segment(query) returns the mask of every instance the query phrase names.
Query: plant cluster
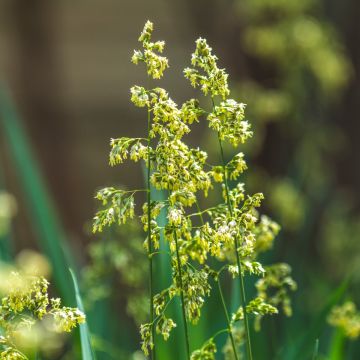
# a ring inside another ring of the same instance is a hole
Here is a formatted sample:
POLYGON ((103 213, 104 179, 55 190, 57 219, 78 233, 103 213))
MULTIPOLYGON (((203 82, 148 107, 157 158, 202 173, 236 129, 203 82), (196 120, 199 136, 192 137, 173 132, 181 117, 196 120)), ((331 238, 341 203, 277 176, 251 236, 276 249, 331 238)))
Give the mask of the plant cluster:
POLYGON ((349 300, 342 305, 334 307, 331 312, 328 318, 329 324, 333 326, 341 329, 347 337, 354 340, 360 337, 360 313, 357 309, 354 303, 349 300))
POLYGON ((11 271, 7 277, 6 281, 2 281, 1 290, 6 295, 2 297, 0 308, 0 327, 1 331, 0 342, 0 358, 9 360, 18 359, 29 359, 23 351, 22 347, 35 347, 42 344, 46 346, 43 342, 44 338, 50 339, 50 334, 55 336, 51 338, 52 342, 58 334, 69 332, 78 325, 85 322, 85 315, 78 308, 62 307, 60 298, 49 298, 48 291, 49 282, 42 276, 37 276, 11 271))
MULTIPOLYGON (((135 106, 147 109, 147 136, 136 138, 123 137, 111 140, 110 165, 118 165, 128 158, 134 161, 143 160, 147 168, 147 189, 126 190, 107 187, 99 191, 95 197, 104 205, 94 218, 93 232, 102 231, 104 227, 114 224, 122 225, 135 216, 135 197, 142 192, 146 195, 140 218, 147 236, 144 243, 149 265, 149 321, 140 326, 143 353, 156 359, 155 331, 168 340, 172 330, 177 324, 167 314, 167 308, 175 297, 180 297, 187 354, 188 359, 215 359, 216 348, 215 337, 223 333, 228 333, 234 358, 239 359, 237 346, 234 336, 235 323, 243 322, 248 360, 252 358, 249 325, 249 318, 253 317, 259 321, 264 316, 278 313, 278 309, 282 307, 287 315, 291 314, 288 290, 294 290, 296 286, 290 275, 290 267, 285 264, 276 264, 266 267, 259 262, 259 255, 271 247, 280 227, 268 217, 260 215, 258 210, 264 197, 261 193, 246 195, 244 184, 239 182, 235 187, 230 187, 230 181, 237 181, 247 167, 243 153, 238 153, 229 162, 225 159, 223 147, 225 141, 236 147, 251 137, 252 133, 249 122, 245 120, 245 104, 229 98, 228 73, 218 66, 218 60, 204 38, 198 38, 190 66, 183 71, 193 87, 198 88, 211 99, 211 108, 201 107, 199 99, 191 99, 178 106, 170 97, 167 91, 161 87, 147 88, 135 85, 131 89, 131 100, 135 106), (196 324, 201 316, 202 308, 214 287, 219 292, 226 328, 221 330, 208 340, 201 349, 190 352, 189 322, 196 324), (209 164, 207 152, 199 148, 190 148, 183 139, 190 131, 191 124, 205 119, 218 138, 221 163, 214 165, 209 164), (171 259, 172 281, 168 287, 155 294, 153 283, 153 256, 164 256, 160 244, 161 233, 169 244, 169 255, 171 259), (241 293, 241 307, 233 314, 229 313, 222 291, 221 280, 225 271, 238 280, 241 293), (199 200, 201 192, 206 196, 218 183, 221 188, 223 201, 205 209, 200 209, 199 200), (256 286, 258 294, 255 298, 247 302, 244 283, 246 275, 260 276, 256 286), (168 193, 167 200, 157 201, 151 198, 151 186, 168 193), (159 226, 157 219, 163 207, 167 212, 167 222, 165 226, 159 226)), ((131 61, 136 64, 144 63, 150 78, 159 80, 168 66, 168 59, 161 55, 166 44, 162 41, 152 42, 153 23, 147 21, 139 39, 143 49, 135 51, 131 61)))
MULTIPOLYGON (((280 141, 285 143, 289 151, 283 152, 281 147, 270 147, 277 151, 272 161, 265 164, 259 169, 251 168, 251 176, 254 184, 258 178, 263 182, 262 190, 269 193, 267 204, 272 213, 281 223, 286 234, 291 238, 307 232, 306 228, 309 211, 323 204, 324 190, 334 186, 331 173, 336 172, 336 162, 330 161, 341 148, 344 135, 343 130, 334 122, 325 121, 333 111, 334 102, 339 101, 352 75, 351 65, 342 45, 337 29, 323 17, 323 2, 319 0, 304 1, 300 3, 295 0, 244 0, 234 2, 234 11, 238 16, 238 20, 243 26, 240 34, 241 40, 237 51, 244 55, 241 82, 233 85, 233 91, 237 91, 249 106, 249 114, 254 120, 254 126, 258 135, 255 141, 250 145, 248 156, 258 156, 267 143, 269 122, 277 129, 273 142, 280 141), (257 76, 260 70, 263 76, 257 76), (333 146, 327 147, 330 142, 333 146)), ((327 204, 325 211, 329 213, 338 208, 337 202, 346 200, 342 193, 336 191, 336 196, 332 196, 331 205, 327 204)), ((327 252, 321 251, 327 264, 330 250, 328 234, 322 236, 327 252)), ((323 223, 317 221, 317 226, 327 232, 328 226, 323 224, 333 223, 341 216, 337 215, 323 223)), ((344 268, 335 269, 344 277, 344 268)), ((343 218, 350 218, 347 213, 343 218)), ((349 252, 348 257, 355 253, 349 252)), ((338 251, 333 252, 338 257, 338 251)))
POLYGON ((120 287, 127 289, 126 294, 126 313, 138 324, 146 320, 148 313, 146 283, 144 280, 147 270, 146 257, 142 243, 143 238, 142 227, 136 219, 132 219, 122 226, 115 229, 114 233, 110 233, 106 235, 106 241, 98 241, 90 243, 89 254, 91 260, 90 264, 83 270, 84 280, 84 287, 88 289, 85 300, 87 306, 92 306, 95 302, 109 297, 114 288, 114 283, 119 284, 120 287), (119 237, 125 240, 120 242, 119 237))

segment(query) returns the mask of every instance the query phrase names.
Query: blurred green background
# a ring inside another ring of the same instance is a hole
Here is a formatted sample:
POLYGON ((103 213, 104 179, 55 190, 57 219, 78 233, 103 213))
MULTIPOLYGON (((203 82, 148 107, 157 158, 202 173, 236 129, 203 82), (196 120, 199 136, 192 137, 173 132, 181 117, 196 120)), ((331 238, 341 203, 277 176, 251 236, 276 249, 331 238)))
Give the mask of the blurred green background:
MULTIPOLYGON (((67 264, 75 264, 78 272, 92 264, 83 277, 83 297, 88 304, 89 324, 99 359, 129 359, 138 347, 137 327, 126 309, 127 299, 146 291, 146 270, 130 278, 122 275, 126 267, 142 263, 141 252, 142 234, 135 224, 130 230, 106 233, 106 243, 90 234, 90 222, 96 207, 93 197, 96 189, 105 185, 122 184, 132 188, 142 188, 143 178, 141 167, 129 163, 117 169, 107 166, 110 137, 140 136, 146 132, 146 117, 129 102, 129 86, 146 83, 145 72, 129 62, 140 31, 148 18, 154 22, 156 38, 167 40, 166 51, 171 64, 161 84, 175 100, 181 102, 195 94, 181 74, 183 68, 188 65, 196 37, 206 37, 230 75, 232 96, 248 104, 247 115, 255 130, 255 136, 244 148, 250 169, 245 178, 249 191, 263 191, 266 199, 264 211, 281 224, 282 230, 275 247, 266 260, 289 262, 299 289, 293 296, 294 313, 292 318, 277 317, 264 323, 263 332, 254 335, 255 359, 309 359, 319 337, 319 359, 360 359, 359 341, 349 341, 325 323, 329 307, 345 298, 351 299, 360 307, 360 166, 360 78, 360 2, 356 0, 181 0, 166 1, 64 0, 0 0, 0 82, 1 86, 0 159, 0 191, 12 194, 8 211, 0 210, 0 247, 3 259, 9 261, 23 248, 34 248, 46 254, 52 264, 54 291, 60 293, 68 303, 74 302, 67 264), (125 260, 120 256, 123 250, 127 255, 125 260)), ((195 344, 200 345, 222 319, 213 318, 210 305, 198 330, 192 328, 195 344)), ((194 129, 188 141, 203 146, 211 153, 213 139, 204 123, 194 129)), ((181 346, 181 339, 164 349, 164 359, 176 359, 175 355, 166 355, 170 347, 181 346)), ((166 273, 157 280, 166 282, 166 273)), ((158 269, 167 267, 163 262, 158 269)))

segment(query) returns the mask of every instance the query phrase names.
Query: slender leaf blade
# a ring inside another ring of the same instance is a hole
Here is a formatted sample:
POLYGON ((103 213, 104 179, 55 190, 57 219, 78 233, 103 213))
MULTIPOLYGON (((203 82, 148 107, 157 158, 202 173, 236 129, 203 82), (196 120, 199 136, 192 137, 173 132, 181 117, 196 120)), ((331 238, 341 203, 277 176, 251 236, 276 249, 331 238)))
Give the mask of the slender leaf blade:
POLYGON ((0 126, 3 130, 5 139, 21 186, 23 191, 28 213, 40 247, 50 261, 53 270, 54 282, 61 296, 66 304, 71 304, 73 301, 73 297, 68 285, 72 281, 67 270, 72 264, 70 253, 67 249, 66 238, 65 232, 60 223, 54 207, 52 203, 38 165, 34 156, 24 128, 23 129, 21 118, 18 114, 9 92, 0 83, 0 126))
MULTIPOLYGON (((92 348, 91 342, 91 338, 87 322, 80 324, 80 336, 82 355, 82 359, 85 360, 95 360, 95 357, 94 352, 92 348)), ((75 292, 75 296, 76 302, 78 309, 85 313, 83 304, 79 289, 78 283, 75 275, 71 268, 69 269, 72 279, 75 292)))

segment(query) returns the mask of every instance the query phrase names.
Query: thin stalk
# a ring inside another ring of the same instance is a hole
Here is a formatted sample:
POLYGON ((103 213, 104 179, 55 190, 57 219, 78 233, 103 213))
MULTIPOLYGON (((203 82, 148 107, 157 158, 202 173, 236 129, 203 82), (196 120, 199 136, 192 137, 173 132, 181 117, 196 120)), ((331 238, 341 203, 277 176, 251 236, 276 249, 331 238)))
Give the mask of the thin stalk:
POLYGON ((218 336, 226 332, 227 333, 228 333, 228 329, 227 328, 225 329, 219 330, 219 331, 215 333, 212 337, 214 339, 218 336))
MULTIPOLYGON (((150 150, 150 142, 151 116, 150 109, 148 109, 148 133, 147 152, 148 156, 147 163, 147 212, 148 230, 147 234, 148 238, 149 266, 149 282, 150 304, 150 310, 149 308, 150 316, 150 323, 153 324, 154 318, 154 312, 153 299, 154 295, 153 291, 153 262, 151 236, 151 207, 150 209, 151 199, 150 176, 151 172, 150 165, 151 167, 150 150)), ((150 355, 150 359, 154 360, 156 359, 155 340, 155 329, 153 325, 151 328, 152 333, 152 337, 154 345, 151 351, 150 355)))
MULTIPOLYGON (((238 251, 239 245, 238 237, 236 235, 234 238, 235 253, 237 264, 239 271, 239 275, 241 294, 241 299, 244 315, 244 323, 245 329, 246 341, 247 359, 252 360, 252 354, 250 334, 249 326, 248 321, 248 316, 246 310, 246 300, 245 291, 244 278, 242 272, 241 263, 238 251)), ((233 217, 233 210, 229 195, 229 188, 227 176, 226 171, 226 167, 224 155, 223 148, 219 133, 218 134, 218 138, 221 156, 222 163, 224 171, 224 180, 227 203, 231 217, 233 217)))
POLYGON ((216 281, 217 283, 219 292, 221 299, 223 309, 227 322, 228 332, 230 337, 233 350, 235 358, 235 360, 238 360, 238 356, 237 354, 236 347, 233 335, 232 333, 231 324, 225 301, 224 298, 220 282, 220 281, 219 277, 216 281))
POLYGON ((202 225, 204 225, 203 213, 202 212, 199 204, 197 200, 195 201, 198 212, 197 215, 199 215, 201 222, 202 225))
MULTIPOLYGON (((220 283, 219 277, 216 281, 218 285, 218 288, 222 303, 223 310, 226 318, 228 331, 231 341, 234 354, 235 358, 235 360, 238 360, 238 356, 236 351, 236 347, 231 328, 231 325, 230 320, 225 301, 224 300, 223 294, 220 283)), ((198 202, 196 199, 196 204, 201 221, 202 225, 204 225, 204 221, 200 207, 198 202)))
POLYGON ((189 338, 187 322, 186 316, 185 305, 183 288, 182 275, 182 271, 181 267, 179 251, 177 233, 175 228, 174 230, 174 234, 176 249, 178 272, 180 287, 181 302, 182 314, 184 326, 184 330, 186 345, 187 355, 187 359, 190 360, 190 351, 189 338))
POLYGON ((317 360, 318 356, 319 346, 319 339, 316 339, 315 343, 314 352, 313 350, 312 360, 317 360))
POLYGON ((188 216, 187 214, 187 217, 200 216, 202 217, 203 214, 207 213, 216 208, 217 207, 211 207, 209 208, 208 208, 204 210, 189 214, 188 216))

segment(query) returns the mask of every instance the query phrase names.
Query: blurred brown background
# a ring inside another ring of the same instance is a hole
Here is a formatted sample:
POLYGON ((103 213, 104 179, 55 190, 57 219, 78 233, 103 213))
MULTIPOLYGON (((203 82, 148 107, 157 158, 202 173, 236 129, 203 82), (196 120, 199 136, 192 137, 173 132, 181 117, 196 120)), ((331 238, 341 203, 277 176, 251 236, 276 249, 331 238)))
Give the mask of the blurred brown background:
MULTIPOLYGON (((331 96, 315 81, 306 79, 322 69, 321 57, 312 75, 306 69, 298 79, 304 82, 292 96, 307 105, 280 113, 279 122, 266 115, 259 127, 258 136, 262 145, 249 152, 254 166, 276 178, 281 178, 296 160, 292 156, 300 147, 300 142, 307 140, 311 145, 318 144, 318 138, 311 139, 312 125, 316 124, 317 134, 322 134, 322 125, 331 127, 332 137, 324 139, 325 156, 319 157, 319 162, 326 167, 327 178, 331 178, 330 192, 346 193, 351 200, 351 216, 357 218, 360 209, 359 192, 360 172, 358 164, 359 151, 360 89, 359 73, 360 63, 360 21, 360 2, 355 0, 304 2, 304 10, 291 10, 285 1, 282 6, 287 10, 272 13, 271 9, 259 17, 253 16, 250 2, 219 0, 201 1, 119 1, 105 0, 99 1, 0 0, 0 74, 12 91, 44 175, 65 228, 73 239, 73 247, 80 248, 88 239, 84 226, 93 216, 95 207, 93 197, 96 188, 107 184, 122 183, 136 187, 142 182, 141 170, 136 166, 111 169, 107 163, 109 138, 126 134, 130 136, 144 132, 144 116, 129 102, 129 87, 145 82, 144 70, 129 63, 132 50, 137 47, 137 37, 146 19, 151 19, 155 24, 155 37, 167 41, 166 53, 170 60, 171 67, 162 85, 169 90, 175 100, 182 101, 193 92, 181 74, 182 69, 188 64, 195 39, 200 35, 206 37, 230 74, 234 95, 246 100, 248 95, 250 114, 252 107, 250 93, 242 84, 251 80, 270 90, 278 88, 283 71, 257 54, 251 52, 243 37, 248 28, 258 23, 271 24, 289 15, 289 22, 302 11, 322 23, 331 41, 336 41, 335 52, 346 58, 346 70, 341 73, 331 96)), ((4 156, 8 189, 17 196, 20 212, 15 225, 16 241, 21 246, 28 246, 31 230, 21 206, 21 192, 17 187, 17 180, 8 158, 4 156)), ((299 70, 302 65, 289 49, 283 57, 283 68, 299 70)), ((312 216, 319 222, 328 206, 326 201, 321 203, 312 216)), ((204 127, 197 129, 195 142, 206 142, 206 131, 204 127)), ((313 231, 311 239, 318 238, 318 229, 313 231)), ((313 157, 310 151, 301 158, 306 163, 306 156, 313 157)), ((333 74, 327 74, 330 86, 333 74)), ((258 116, 249 119, 256 124, 258 116)), ((305 31, 300 36, 308 37, 305 31)), ((286 85, 282 91, 287 94, 286 85)))

